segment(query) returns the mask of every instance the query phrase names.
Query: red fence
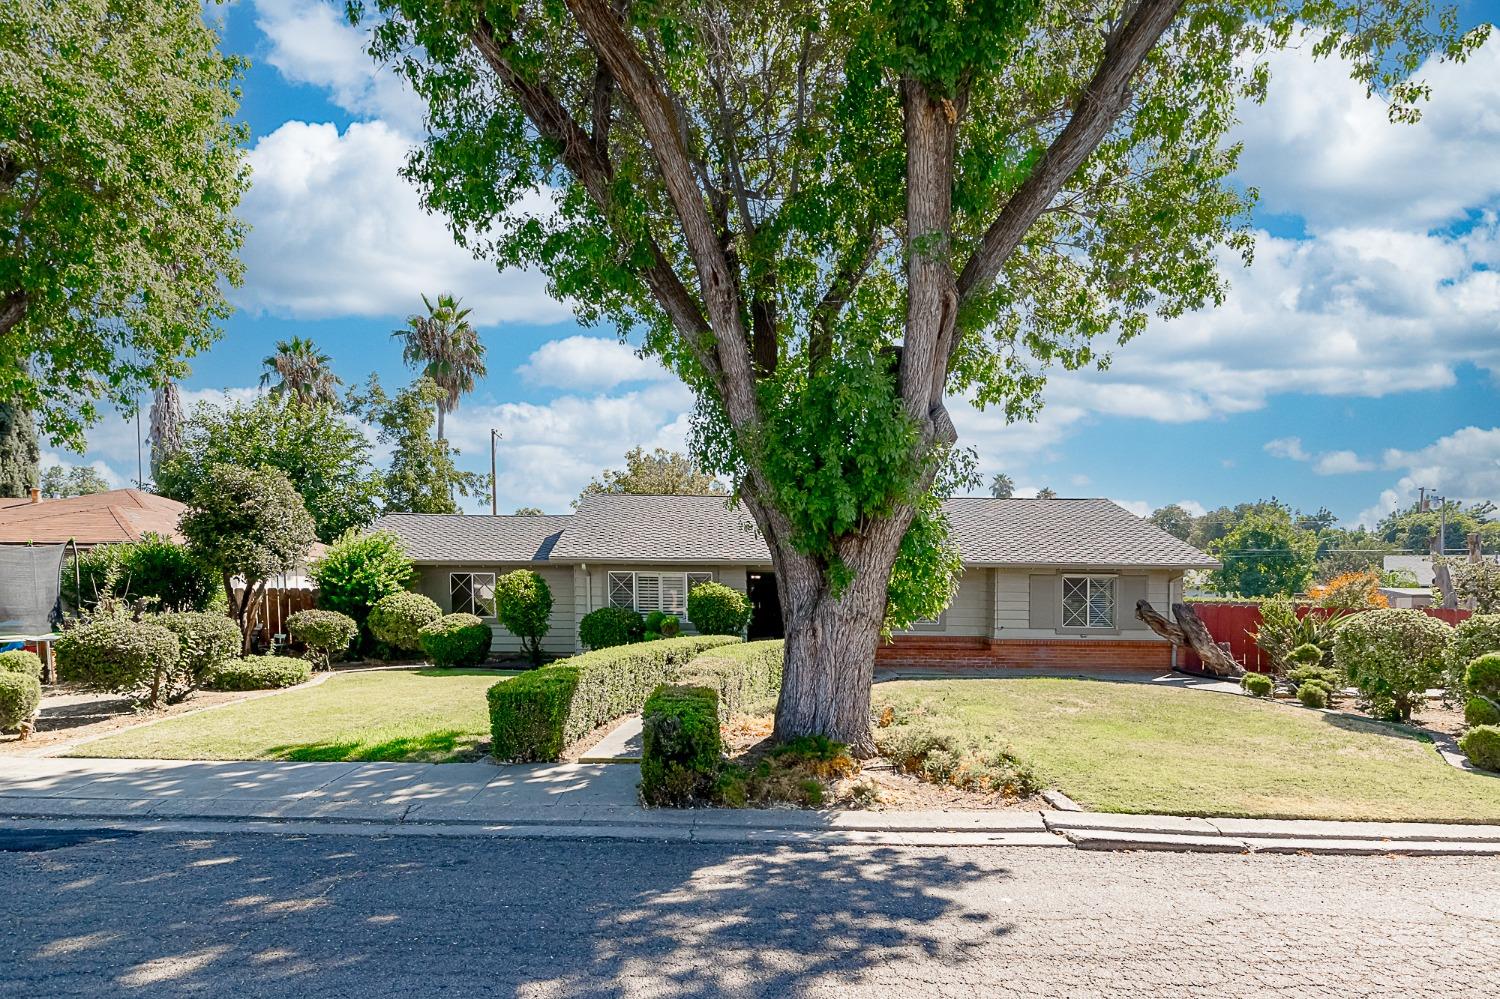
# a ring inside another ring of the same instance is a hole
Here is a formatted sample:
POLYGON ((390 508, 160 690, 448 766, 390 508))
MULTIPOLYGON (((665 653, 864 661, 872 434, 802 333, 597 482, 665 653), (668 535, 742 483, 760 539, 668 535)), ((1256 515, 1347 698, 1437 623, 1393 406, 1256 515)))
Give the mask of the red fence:
MULTIPOLYGON (((1228 646, 1230 653, 1250 671, 1268 672, 1272 669, 1269 660, 1256 644, 1253 635, 1258 630, 1261 618, 1259 605, 1254 603, 1192 603, 1193 609, 1203 621, 1215 641, 1228 646)), ((1471 611, 1459 609, 1455 610, 1428 607, 1421 610, 1452 625, 1470 617, 1471 611)), ((1196 669, 1202 666, 1197 656, 1188 649, 1178 649, 1180 665, 1188 669, 1196 669)), ((1324 612, 1309 606, 1298 606, 1298 616, 1324 612)))

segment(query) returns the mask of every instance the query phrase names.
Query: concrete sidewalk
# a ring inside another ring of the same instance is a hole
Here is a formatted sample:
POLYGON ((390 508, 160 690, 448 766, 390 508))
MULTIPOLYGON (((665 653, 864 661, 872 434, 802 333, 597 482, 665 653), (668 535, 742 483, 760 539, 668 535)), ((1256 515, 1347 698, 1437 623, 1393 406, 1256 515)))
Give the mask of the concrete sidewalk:
POLYGON ((1500 855, 1500 826, 1219 819, 1055 811, 989 810, 917 811, 808 811, 785 809, 646 809, 637 802, 638 767, 624 764, 547 764, 502 766, 487 762, 464 764, 221 762, 49 758, 0 760, 0 814, 11 824, 64 823, 172 830, 236 828, 244 831, 613 839, 759 843, 799 843, 925 846, 981 845, 1240 853, 1277 852, 1360 854, 1500 855))

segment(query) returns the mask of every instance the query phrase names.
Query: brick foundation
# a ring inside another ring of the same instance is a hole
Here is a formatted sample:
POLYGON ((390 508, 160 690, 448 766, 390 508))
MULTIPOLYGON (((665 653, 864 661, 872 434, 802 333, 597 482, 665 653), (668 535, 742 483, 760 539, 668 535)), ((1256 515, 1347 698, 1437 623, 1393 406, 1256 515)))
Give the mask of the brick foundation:
POLYGON ((876 665, 880 668, 1034 668, 1050 670, 1073 669, 1171 669, 1171 645, 1163 641, 1118 639, 995 639, 949 636, 897 636, 893 644, 883 645, 877 650, 876 665))

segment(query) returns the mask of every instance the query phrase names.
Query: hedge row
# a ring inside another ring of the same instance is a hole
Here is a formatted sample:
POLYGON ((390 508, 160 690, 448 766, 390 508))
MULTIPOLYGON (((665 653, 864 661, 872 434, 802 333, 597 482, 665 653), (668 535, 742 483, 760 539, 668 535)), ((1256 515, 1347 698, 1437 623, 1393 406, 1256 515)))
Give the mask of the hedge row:
POLYGON ((722 740, 720 730, 721 699, 712 687, 689 685, 661 685, 648 697, 643 710, 643 743, 640 790, 643 801, 649 805, 682 806, 707 797, 722 765, 722 740))
POLYGON ((557 760, 564 748, 610 720, 641 710, 649 694, 658 686, 674 679, 680 670, 700 654, 710 649, 740 643, 733 636, 691 636, 609 648, 584 653, 498 683, 488 690, 494 756, 502 760, 527 761, 557 760))
POLYGON ((749 705, 777 696, 781 686, 784 654, 784 640, 766 640, 730 646, 709 651, 695 658, 675 679, 676 684, 710 688, 717 694, 718 711, 722 719, 744 712, 749 705))

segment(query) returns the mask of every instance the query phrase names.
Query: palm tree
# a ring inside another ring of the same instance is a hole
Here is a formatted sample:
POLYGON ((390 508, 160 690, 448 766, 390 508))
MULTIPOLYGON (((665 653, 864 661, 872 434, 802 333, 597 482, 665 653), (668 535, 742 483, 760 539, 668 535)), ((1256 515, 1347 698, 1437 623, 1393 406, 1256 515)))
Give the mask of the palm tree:
POLYGON ((436 305, 425 295, 421 296, 428 315, 413 315, 408 318, 406 327, 393 331, 392 335, 404 339, 403 358, 406 363, 437 384, 444 394, 437 407, 437 440, 445 439, 444 416, 455 409, 462 396, 473 391, 477 378, 485 377, 486 369, 483 361, 485 349, 475 329, 468 319, 471 309, 461 308, 461 301, 450 294, 438 295, 436 305))
POLYGON ((1036 495, 1036 499, 1055 499, 1058 495, 1056 491, 1049 486, 1041 488, 1036 495))
POLYGON ((1014 481, 1010 476, 1004 473, 997 473, 993 476, 990 486, 991 497, 1006 499, 1012 498, 1014 494, 1014 481))
POLYGON ((328 354, 321 352, 311 340, 294 336, 291 340, 277 342, 275 352, 263 359, 263 366, 267 369, 260 378, 260 384, 264 389, 275 378, 277 382, 271 389, 271 395, 277 399, 288 395, 296 402, 309 405, 322 402, 338 403, 337 389, 342 382, 331 370, 332 359, 328 354))

